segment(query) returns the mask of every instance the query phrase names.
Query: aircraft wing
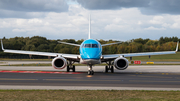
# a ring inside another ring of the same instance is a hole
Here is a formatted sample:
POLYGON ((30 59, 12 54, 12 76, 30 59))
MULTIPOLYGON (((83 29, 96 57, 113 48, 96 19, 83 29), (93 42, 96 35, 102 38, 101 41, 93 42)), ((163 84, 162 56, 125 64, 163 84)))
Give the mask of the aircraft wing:
POLYGON ((103 55, 103 61, 107 61, 105 60, 109 61, 107 60, 112 60, 122 56, 123 57, 130 57, 141 56, 145 56, 158 55, 172 54, 175 54, 178 50, 179 41, 178 43, 177 41, 177 46, 175 51, 170 51, 156 52, 149 52, 137 53, 133 53, 121 54, 117 54, 103 55))
POLYGON ((69 54, 57 53, 43 52, 31 51, 17 50, 4 49, 3 46, 2 39, 1 42, 2 50, 7 53, 11 53, 22 54, 34 55, 45 56, 49 56, 56 57, 60 56, 65 58, 68 59, 78 60, 78 56, 80 55, 73 54, 69 54))
POLYGON ((112 43, 106 44, 102 44, 102 46, 106 46, 110 45, 119 44, 123 42, 115 42, 117 43, 112 43))

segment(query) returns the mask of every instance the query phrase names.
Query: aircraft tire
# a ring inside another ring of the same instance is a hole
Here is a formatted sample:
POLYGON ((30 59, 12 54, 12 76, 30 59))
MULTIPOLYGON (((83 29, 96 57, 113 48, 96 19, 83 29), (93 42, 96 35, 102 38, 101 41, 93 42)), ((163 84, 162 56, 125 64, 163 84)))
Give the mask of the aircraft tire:
POLYGON ((91 75, 91 71, 89 69, 88 71, 88 75, 91 75))
POLYGON ((114 73, 114 68, 115 67, 111 66, 111 73, 114 73))
POLYGON ((108 66, 105 66, 105 72, 108 73, 108 66))
POLYGON ((73 72, 75 72, 75 66, 74 64, 72 70, 73 68, 73 72))
POLYGON ((67 71, 68 73, 70 69, 68 65, 67 67, 67 71))
POLYGON ((94 71, 92 70, 93 71, 89 70, 88 71, 88 75, 94 75, 94 71))
POLYGON ((94 75, 94 71, 92 69, 91 74, 92 75, 94 75))

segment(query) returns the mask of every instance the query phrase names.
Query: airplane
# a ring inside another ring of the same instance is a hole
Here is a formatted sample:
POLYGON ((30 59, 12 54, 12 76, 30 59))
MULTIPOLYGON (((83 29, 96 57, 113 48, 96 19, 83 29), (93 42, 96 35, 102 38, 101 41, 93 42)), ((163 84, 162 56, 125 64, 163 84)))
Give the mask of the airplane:
POLYGON ((50 56, 55 58, 52 61, 52 67, 54 67, 56 69, 63 69, 66 67, 68 73, 71 69, 74 73, 75 71, 75 65, 72 65, 76 62, 80 63, 81 64, 85 64, 89 66, 88 71, 88 75, 94 75, 94 70, 93 72, 92 66, 97 65, 95 64, 100 64, 104 62, 108 65, 105 66, 105 71, 106 73, 110 71, 111 72, 113 73, 114 71, 114 67, 119 70, 124 70, 129 66, 129 62, 126 58, 126 57, 130 57, 131 60, 133 58, 131 57, 140 56, 149 56, 154 55, 173 54, 177 54, 175 53, 179 50, 178 49, 179 42, 177 42, 176 50, 174 51, 153 52, 132 53, 120 54, 116 54, 102 55, 102 47, 115 44, 119 44, 120 42, 106 44, 102 44, 96 40, 90 37, 91 33, 90 31, 91 27, 90 25, 91 21, 90 16, 89 19, 89 32, 88 39, 83 41, 81 44, 82 45, 76 44, 63 42, 59 42, 59 43, 71 45, 79 47, 80 54, 70 54, 56 53, 44 52, 30 51, 16 50, 4 49, 2 39, 1 42, 2 50, 5 52, 9 53, 26 54, 31 55, 50 56))

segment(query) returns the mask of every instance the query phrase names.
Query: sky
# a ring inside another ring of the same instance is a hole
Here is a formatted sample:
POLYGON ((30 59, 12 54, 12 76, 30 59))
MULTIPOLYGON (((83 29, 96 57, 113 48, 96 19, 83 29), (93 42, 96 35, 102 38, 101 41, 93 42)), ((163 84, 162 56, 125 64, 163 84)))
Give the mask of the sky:
POLYGON ((77 39, 75 40, 83 39, 87 39, 89 31, 89 13, 91 16, 91 38, 96 39, 102 39, 107 40, 111 39, 116 40, 125 41, 138 38, 142 38, 144 39, 149 38, 153 40, 159 39, 161 37, 171 37, 176 36, 180 39, 180 0, 0 0, 0 38, 7 37, 5 38, 21 37, 25 37, 40 36, 45 37, 48 39, 77 39))

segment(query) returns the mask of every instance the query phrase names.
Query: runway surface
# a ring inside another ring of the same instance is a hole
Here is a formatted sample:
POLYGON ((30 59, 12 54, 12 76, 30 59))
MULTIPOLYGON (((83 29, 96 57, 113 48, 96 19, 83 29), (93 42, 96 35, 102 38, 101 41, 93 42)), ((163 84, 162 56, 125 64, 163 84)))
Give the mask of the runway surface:
MULTIPOLYGON (((25 60, 21 61, 17 60, 15 61, 11 60, 13 61, 9 61, 3 60, 5 61, 1 60, 0 61, 0 65, 9 65, 22 64, 48 64, 52 62, 51 60, 47 61, 40 61, 42 60, 35 61, 31 60, 33 61, 27 61, 25 60)), ((162 62, 163 61, 159 62, 161 61, 155 61, 154 64, 180 64, 180 62, 171 62, 167 61, 166 63, 166 61, 162 62)), ((141 61, 142 64, 147 64, 145 63, 150 61, 141 61)))
POLYGON ((5 61, 7 60, 4 61, 0 60, 0 65, 9 65, 22 64, 47 64, 53 62, 51 61, 32 61, 34 60, 30 61, 18 61, 20 60, 16 61, 5 61))
POLYGON ((13 70, 14 71, 18 70, 23 71, 23 70, 30 71, 40 70, 45 71, 58 72, 60 73, 27 73, 29 72, 21 73, 12 73, 6 72, 0 73, 0 89, 59 89, 74 90, 78 89, 99 90, 103 89, 106 90, 113 90, 111 89, 118 90, 180 90, 180 66, 178 65, 158 65, 144 66, 141 65, 137 66, 129 66, 127 70, 121 71, 115 69, 115 73, 104 73, 104 66, 97 66, 93 67, 95 74, 91 76, 87 74, 87 66, 77 66, 76 70, 77 70, 78 73, 69 72, 72 74, 69 74, 63 70, 56 70, 49 66, 45 67, 39 66, 34 67, 16 66, 0 66, 0 70, 3 71, 7 70, 9 71, 13 70))

